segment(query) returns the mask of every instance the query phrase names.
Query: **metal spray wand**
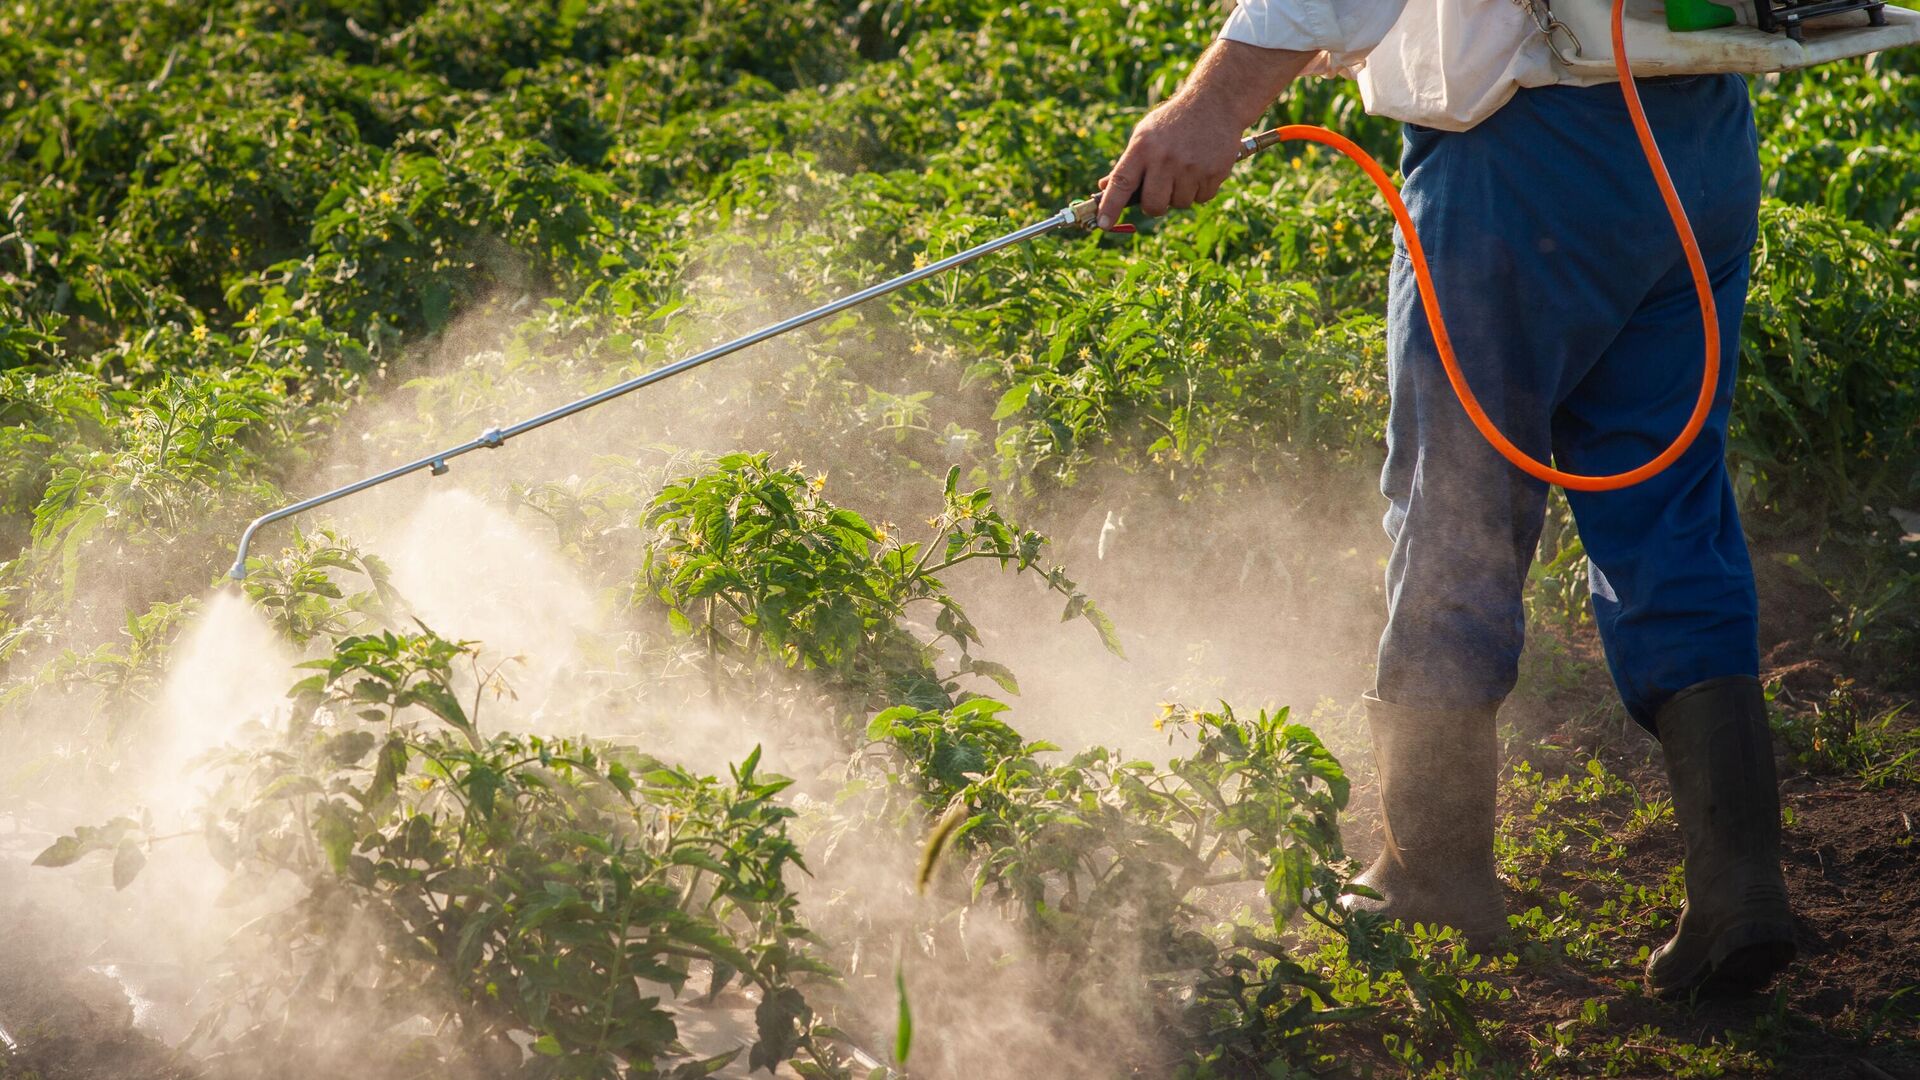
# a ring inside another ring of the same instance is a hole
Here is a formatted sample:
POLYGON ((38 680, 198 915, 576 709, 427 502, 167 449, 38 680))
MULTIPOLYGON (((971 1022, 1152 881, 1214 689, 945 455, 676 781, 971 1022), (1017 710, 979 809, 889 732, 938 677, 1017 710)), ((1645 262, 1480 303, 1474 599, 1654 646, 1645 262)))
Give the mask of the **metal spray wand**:
MULTIPOLYGON (((450 460, 478 449, 499 449, 509 440, 770 339, 774 338, 1001 250, 1062 229, 1094 230, 1098 195, 1070 205, 1042 221, 985 242, 954 255, 656 369, 505 428, 491 428, 471 440, 262 515, 251 522, 241 536, 229 577, 237 581, 245 578, 248 553, 254 537, 262 527, 425 469, 435 476, 447 473, 450 460)), ((1244 138, 1238 158, 1242 159, 1279 141, 1277 128, 1244 138)), ((1108 231, 1131 232, 1132 226, 1117 226, 1108 231)))

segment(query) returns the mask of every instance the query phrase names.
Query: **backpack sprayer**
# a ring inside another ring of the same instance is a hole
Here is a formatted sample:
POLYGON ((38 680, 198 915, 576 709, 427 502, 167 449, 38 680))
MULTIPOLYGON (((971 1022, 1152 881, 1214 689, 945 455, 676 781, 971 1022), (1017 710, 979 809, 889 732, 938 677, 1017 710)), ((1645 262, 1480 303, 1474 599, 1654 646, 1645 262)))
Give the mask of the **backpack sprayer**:
MULTIPOLYGON (((1311 141, 1337 149, 1356 162, 1375 183, 1402 231, 1428 321, 1448 380, 1475 427, 1502 456, 1529 475, 1573 490, 1598 491, 1628 487, 1661 472, 1690 446, 1710 411, 1718 380, 1720 340, 1709 278, 1690 225, 1649 126, 1634 83, 1635 76, 1788 70, 1920 42, 1920 14, 1871 0, 1612 0, 1608 27, 1605 0, 1516 0, 1534 19, 1561 66, 1573 74, 1612 74, 1618 78, 1639 141, 1690 265, 1702 313, 1705 359, 1700 392, 1687 423, 1667 448, 1644 465, 1620 474, 1592 476, 1562 472, 1525 454, 1498 430, 1473 394, 1459 368, 1436 298, 1426 257, 1404 203, 1388 173, 1356 143, 1330 130, 1310 125, 1284 125, 1243 138, 1236 161, 1285 141, 1311 141), (1582 41, 1610 42, 1610 53, 1588 52, 1582 41)), ((447 473, 451 459, 481 449, 498 449, 511 439, 1018 244, 1061 230, 1095 232, 1099 195, 1073 203, 1048 218, 504 428, 491 428, 469 441, 260 516, 245 528, 229 578, 244 580, 249 547, 260 528, 424 469, 435 476, 447 473)), ((1117 224, 1104 231, 1131 234, 1133 226, 1117 224)))

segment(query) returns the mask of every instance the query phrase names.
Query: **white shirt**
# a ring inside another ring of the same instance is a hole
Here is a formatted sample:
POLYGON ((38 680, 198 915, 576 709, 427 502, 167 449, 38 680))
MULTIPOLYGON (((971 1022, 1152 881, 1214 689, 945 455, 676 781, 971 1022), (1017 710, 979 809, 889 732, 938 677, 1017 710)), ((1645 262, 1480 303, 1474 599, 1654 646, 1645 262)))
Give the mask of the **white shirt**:
POLYGON ((1468 129, 1500 109, 1519 87, 1609 81, 1603 78, 1575 76, 1556 67, 1550 46, 1517 0, 1271 0, 1241 0, 1219 34, 1221 38, 1267 48, 1323 53, 1310 72, 1348 74, 1357 80, 1368 112, 1447 131, 1468 129))

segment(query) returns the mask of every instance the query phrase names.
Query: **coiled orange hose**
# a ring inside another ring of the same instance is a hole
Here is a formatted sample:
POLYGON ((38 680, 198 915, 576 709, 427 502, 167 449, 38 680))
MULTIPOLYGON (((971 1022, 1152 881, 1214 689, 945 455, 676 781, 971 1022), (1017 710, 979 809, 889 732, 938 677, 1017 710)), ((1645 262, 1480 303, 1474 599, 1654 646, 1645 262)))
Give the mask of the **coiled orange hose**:
POLYGON ((1612 15, 1612 43, 1620 85, 1635 131, 1683 248, 1700 303, 1704 329, 1705 361, 1700 391, 1690 417, 1676 438, 1658 455, 1635 469, 1611 475, 1582 475, 1559 470, 1528 455, 1503 435, 1477 400, 1460 369, 1437 300, 1427 259, 1403 200, 1388 173, 1362 148, 1337 132, 1311 125, 1288 125, 1276 129, 1280 141, 1299 140, 1315 142, 1335 148, 1356 162, 1376 184, 1402 230, 1436 348, 1451 386, 1476 429, 1504 458, 1529 475, 1574 491, 1607 491, 1629 487, 1657 475, 1681 456, 1696 438, 1711 410, 1719 376, 1720 333, 1710 280, 1695 236, 1652 133, 1624 51, 1623 0, 1614 0, 1612 15))

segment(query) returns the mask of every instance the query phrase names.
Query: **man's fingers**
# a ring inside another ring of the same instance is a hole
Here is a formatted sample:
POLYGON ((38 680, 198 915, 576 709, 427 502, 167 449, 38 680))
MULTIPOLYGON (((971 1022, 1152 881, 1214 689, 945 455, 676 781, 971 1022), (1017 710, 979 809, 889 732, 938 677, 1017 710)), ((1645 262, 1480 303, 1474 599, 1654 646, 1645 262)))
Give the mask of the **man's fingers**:
POLYGON ((1141 185, 1139 202, 1142 213, 1150 217, 1163 216, 1169 208, 1172 191, 1173 180, 1171 169, 1162 165, 1148 171, 1141 185))
POLYGON ((1192 173, 1183 173, 1173 179, 1169 201, 1172 208, 1182 210, 1189 209, 1196 203, 1199 181, 1192 173))
POLYGON ((1138 163, 1141 156, 1135 144, 1130 144, 1107 177, 1100 182, 1102 194, 1097 214, 1097 226, 1102 229, 1111 228, 1118 220, 1139 186, 1142 170, 1138 163))
POLYGON ((1137 202, 1143 215, 1157 218, 1172 209, 1186 209, 1215 197, 1227 173, 1214 159, 1220 147, 1213 142, 1211 129, 1195 130, 1191 124, 1163 122, 1164 114, 1156 111, 1137 127, 1126 149, 1100 185, 1100 200, 1097 210, 1097 223, 1102 229, 1113 227, 1130 203, 1137 202))

